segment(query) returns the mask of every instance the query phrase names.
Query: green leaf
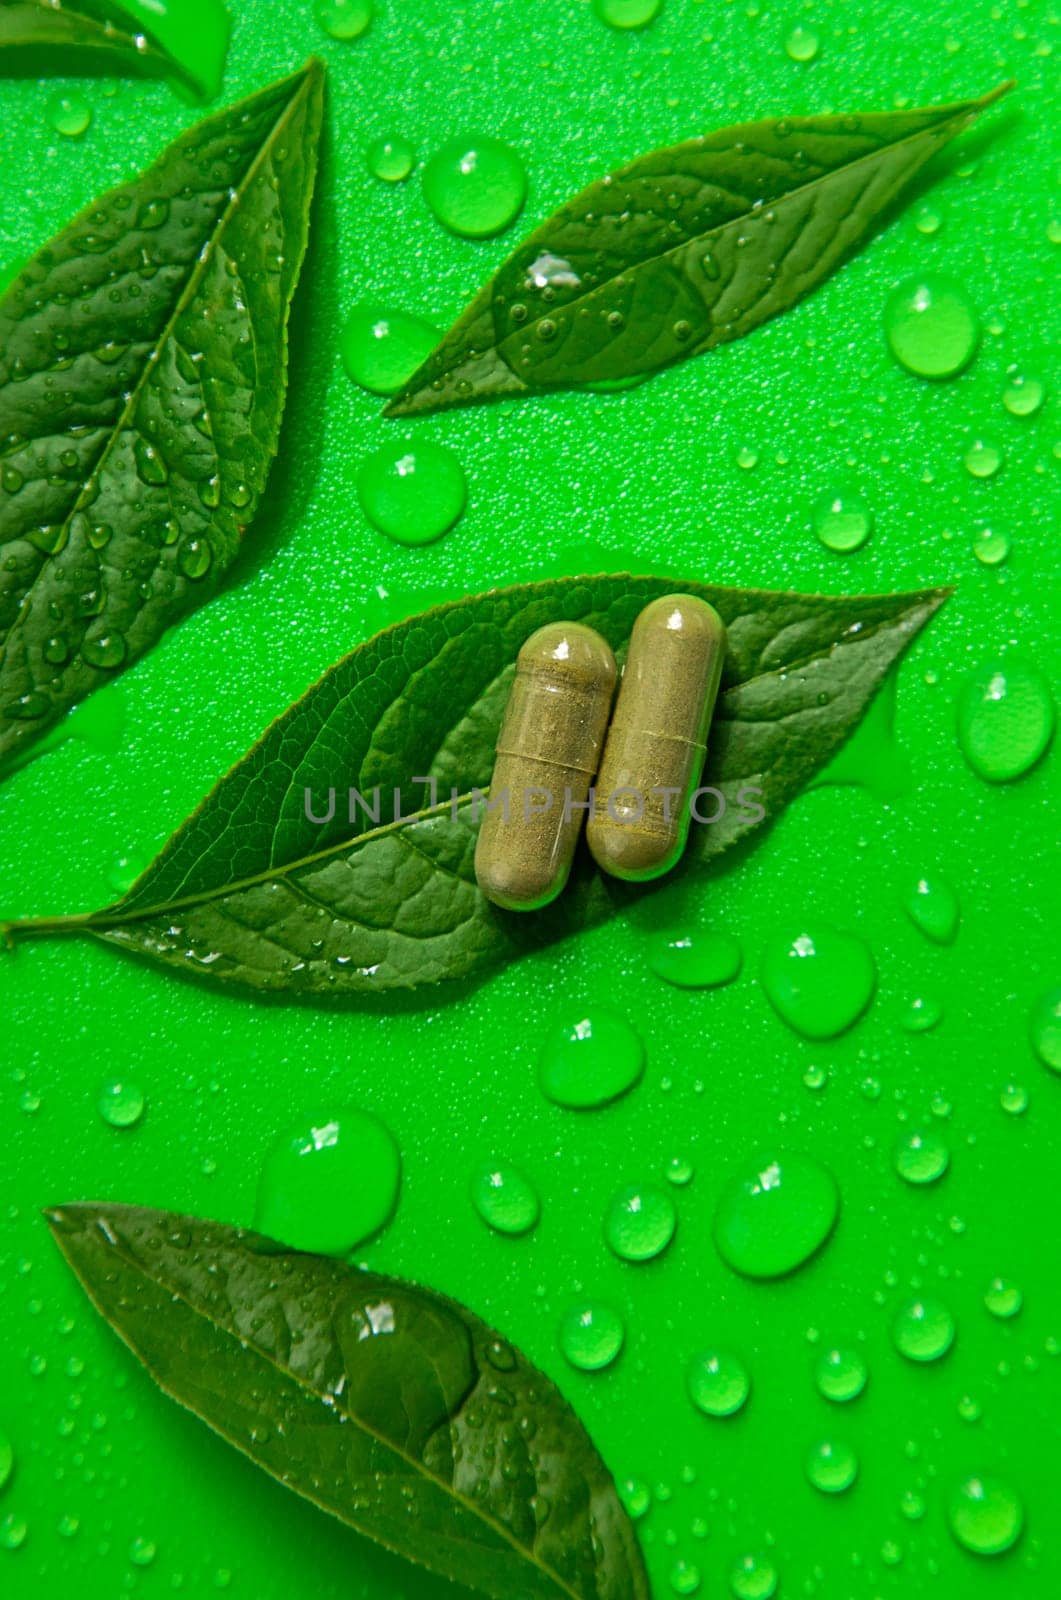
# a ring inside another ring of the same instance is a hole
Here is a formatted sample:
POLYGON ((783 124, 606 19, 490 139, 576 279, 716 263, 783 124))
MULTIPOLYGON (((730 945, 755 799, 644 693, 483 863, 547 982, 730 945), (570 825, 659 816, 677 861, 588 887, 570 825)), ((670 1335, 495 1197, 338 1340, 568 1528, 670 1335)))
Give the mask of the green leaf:
POLYGON ((608 1473, 581 1424, 553 1384, 475 1315, 443 1296, 402 1280, 359 1271, 331 1258, 300 1253, 248 1231, 140 1207, 81 1203, 47 1212, 54 1237, 96 1306, 165 1391, 285 1485, 400 1556, 501 1600, 650 1600, 638 1542, 608 1473))
POLYGON ((229 28, 229 18, 219 0, 178 0, 169 6, 154 0, 33 0, 0 0, 0 75, 27 75, 95 73, 176 77, 194 92, 211 96, 218 92, 229 28))
POLYGON ((805 297, 868 238, 890 205, 935 152, 1013 85, 1006 84, 978 101, 900 112, 771 120, 730 127, 636 160, 585 189, 528 237, 477 296, 384 414, 401 417, 500 396, 582 384, 611 384, 646 376, 680 360, 743 336, 805 297))
POLYGON ((888 669, 950 593, 945 590, 850 598, 722 588, 692 582, 621 575, 564 579, 488 592, 413 617, 356 648, 285 713, 217 786, 117 905, 88 916, 0 925, 0 934, 84 931, 174 969, 254 989, 367 995, 470 976, 611 915, 637 892, 599 874, 583 849, 564 893, 547 909, 530 914, 501 911, 479 894, 473 873, 478 806, 448 799, 489 787, 495 743, 519 648, 532 631, 552 620, 580 620, 602 632, 621 659, 634 621, 648 601, 679 588, 715 605, 728 627, 728 651, 703 780, 724 794, 727 807, 719 822, 693 827, 683 868, 707 864, 762 825, 756 806, 771 820, 828 761, 853 729, 888 669), (347 802, 351 786, 368 801, 379 791, 379 822, 347 802), (337 791, 334 816, 324 825, 309 819, 327 814, 329 789, 337 791))
POLYGON ((146 173, 97 200, 32 258, 0 299, 0 758, 10 758, 98 685, 143 654, 168 627, 209 598, 236 555, 262 493, 276 448, 286 388, 288 312, 305 248, 321 115, 323 68, 313 61, 298 73, 207 119, 178 139, 146 173))

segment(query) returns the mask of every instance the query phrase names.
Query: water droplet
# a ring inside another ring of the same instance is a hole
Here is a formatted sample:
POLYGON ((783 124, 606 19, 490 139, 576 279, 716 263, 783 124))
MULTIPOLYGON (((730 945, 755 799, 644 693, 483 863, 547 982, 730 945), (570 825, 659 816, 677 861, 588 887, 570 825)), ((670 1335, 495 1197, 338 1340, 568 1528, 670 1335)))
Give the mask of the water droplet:
POLYGON ((350 41, 359 38, 368 28, 374 16, 374 0, 316 0, 315 11, 316 20, 325 33, 335 40, 350 41))
POLYGON ((892 1336, 894 1344, 901 1354, 911 1361, 928 1362, 940 1359, 950 1349, 955 1333, 954 1321, 948 1309, 938 1300, 926 1297, 909 1301, 898 1310, 892 1325, 892 1336))
POLYGON ((415 152, 411 143, 402 136, 397 135, 389 137, 381 137, 370 144, 365 153, 366 162, 370 173, 380 180, 391 183, 403 181, 411 172, 415 163, 415 152))
POLYGON ((918 1520, 925 1515, 925 1503, 922 1497, 915 1490, 907 1489, 903 1493, 899 1503, 900 1513, 909 1520, 918 1520))
POLYGON ((14 1513, 7 1513, 0 1521, 0 1547, 11 1550, 18 1549, 25 1541, 28 1530, 28 1526, 24 1518, 14 1513))
POLYGON ((472 1179, 471 1188, 472 1203, 483 1221, 495 1231, 510 1235, 521 1235, 533 1229, 540 1217, 540 1202, 534 1187, 519 1169, 508 1165, 488 1164, 477 1170, 472 1179))
POLYGON ((837 1221, 840 1199, 836 1184, 828 1170, 813 1158, 797 1153, 786 1152, 763 1158, 731 1180, 721 1194, 713 1221, 713 1236, 720 1254, 733 1270, 752 1278, 774 1278, 788 1273, 803 1265, 825 1242, 837 1221))
POLYGON ((168 220, 170 213, 170 202, 163 198, 155 198, 143 204, 139 209, 136 220, 136 226, 142 230, 150 230, 160 227, 168 220))
POLYGON ((876 985, 876 970, 871 952, 860 938, 820 923, 793 935, 779 934, 768 939, 762 960, 761 979, 764 992, 780 1016, 791 1028, 809 1038, 820 1040, 834 1037, 849 1029, 868 1007, 876 985))
POLYGON ((135 1083, 122 1079, 112 1079, 104 1083, 98 1093, 97 1108, 104 1121, 115 1128, 128 1128, 137 1125, 143 1116, 146 1102, 143 1092, 135 1083))
POLYGON ((815 1376, 818 1389, 825 1398, 838 1403, 848 1402, 862 1393, 867 1382, 867 1370, 861 1355, 855 1350, 845 1347, 835 1347, 823 1352, 816 1363, 815 1376))
POLYGON ((357 491, 364 513, 377 529, 400 544, 420 545, 435 541, 452 528, 463 513, 466 501, 466 480, 457 456, 446 447, 426 440, 415 443, 408 439, 383 445, 364 461, 357 479, 357 491))
POLYGON ((842 494, 825 494, 816 502, 812 512, 812 527, 821 543, 834 552, 847 553, 860 549, 869 539, 873 525, 872 512, 863 498, 855 492, 842 494))
POLYGON ((677 1216, 673 1202, 665 1191, 649 1185, 631 1185, 618 1192, 609 1203, 604 1220, 604 1238, 610 1249, 622 1259, 633 1262, 647 1261, 660 1254, 671 1243, 677 1224, 677 1216))
POLYGON ((914 1185, 931 1184, 943 1176, 949 1164, 949 1152, 943 1140, 933 1130, 905 1132, 897 1142, 893 1154, 893 1160, 896 1172, 907 1182, 914 1185))
POLYGON ((1009 782, 1030 770, 1043 754, 1053 733, 1055 714, 1048 683, 1032 665, 999 663, 978 670, 967 679, 958 698, 958 739, 962 753, 974 772, 992 783, 1009 782))
POLYGON ((644 1047, 638 1035, 624 1019, 608 1011, 595 1010, 593 1014, 557 1028, 547 1040, 539 1064, 539 1082, 545 1095, 559 1105, 574 1109, 586 1109, 600 1107, 624 1095, 638 1083, 644 1070, 644 1047))
POLYGON ((348 318, 340 340, 340 352, 345 369, 353 381, 370 392, 390 396, 401 390, 438 343, 439 335, 426 321, 414 315, 374 304, 364 304, 354 308, 348 318))
POLYGON ((748 1398, 751 1382, 747 1369, 739 1358, 728 1350, 711 1349, 698 1356, 687 1369, 687 1389, 693 1404, 706 1415, 721 1417, 729 1416, 740 1410, 748 1398))
POLYGON ((1003 564, 1009 556, 1011 546, 1009 537, 1006 532, 985 527, 977 531, 973 541, 973 553, 983 565, 991 567, 1003 564))
POLYGON ((255 1213, 256 1229, 295 1248, 325 1254, 345 1254, 379 1231, 391 1217, 397 1202, 402 1160, 392 1135, 377 1118, 361 1110, 343 1109, 300 1124, 277 1140, 266 1156, 260 1176, 255 1213))
POLYGON ((602 22, 615 29, 624 30, 635 30, 648 26, 658 15, 662 7, 663 0, 592 0, 593 11, 602 22))
MULTIPOLYGON (((699 1568, 693 1563, 681 1557, 672 1565, 669 1576, 670 1585, 676 1594, 683 1596, 694 1595, 699 1591, 701 1584, 701 1576, 699 1568)), ((621 3, 621 0, 597 0, 600 5, 615 5, 621 3)), ((658 7, 660 0, 651 0, 658 7)), ((627 0, 627 3, 634 3, 634 0, 627 0)), ((647 4, 650 0, 642 0, 647 4)))
POLYGON ((620 1498, 631 1519, 638 1520, 646 1514, 651 1504, 651 1492, 648 1485, 641 1479, 629 1478, 622 1481, 617 1485, 620 1498))
POLYGON ((900 1018, 901 1025, 908 1031, 914 1033, 926 1032, 938 1025, 943 1015, 943 1007, 936 997, 917 996, 910 1001, 900 1018))
POLYGON ((984 1295, 984 1303, 988 1311, 995 1317, 1005 1320, 1015 1317, 1021 1310, 1023 1302, 1022 1292, 1016 1284, 997 1276, 989 1285, 984 1295))
POLYGON ((998 1478, 971 1476, 955 1487, 948 1500, 948 1520, 955 1538, 967 1549, 978 1554, 999 1554, 1009 1549, 1017 1540, 1023 1528, 1023 1509, 1018 1493, 998 1478))
POLYGON ((665 1175, 668 1181, 678 1187, 683 1187, 692 1181, 694 1174, 694 1168, 691 1162, 685 1156, 675 1156, 670 1159, 665 1170, 665 1175))
POLYGON ((182 543, 177 556, 177 564, 181 572, 190 579, 195 580, 204 577, 211 567, 213 556, 209 540, 205 538, 192 538, 182 543))
POLYGON ((964 464, 969 474, 978 479, 989 479, 997 475, 1004 463, 1004 455, 1000 446, 994 441, 977 436, 971 440, 963 458, 964 464))
POLYGON ((126 641, 120 633, 105 633, 100 635, 86 637, 81 646, 80 654, 86 663, 99 669, 113 669, 121 665, 127 654, 126 641))
POLYGON ((145 483, 155 486, 160 486, 168 483, 169 471, 165 461, 156 447, 141 436, 137 436, 134 443, 134 454, 139 475, 145 483))
POLYGON ((157 1546, 155 1542, 142 1536, 137 1536, 131 1542, 129 1548, 129 1559, 134 1565, 143 1567, 153 1564, 157 1554, 157 1546))
POLYGON ((913 216, 914 225, 918 232, 926 236, 936 235, 943 223, 943 216, 936 206, 929 202, 923 202, 915 208, 913 216))
POLYGON ((50 702, 46 696, 37 692, 29 692, 4 706, 4 716, 10 719, 31 721, 43 716, 50 708, 50 702))
POLYGON ((86 534, 89 545, 96 550, 100 550, 106 547, 113 535, 113 529, 108 523, 89 524, 86 534))
POLYGON ((969 1423, 975 1423, 981 1418, 981 1408, 978 1402, 972 1397, 968 1395, 964 1395, 959 1398, 956 1409, 960 1418, 969 1423))
POLYGON ((52 94, 45 103, 45 113, 52 128, 63 137, 74 138, 82 136, 90 126, 93 114, 91 104, 80 91, 74 90, 69 92, 52 94))
POLYGON ((612 1307, 596 1302, 588 1302, 572 1307, 560 1324, 559 1340, 562 1353, 572 1366, 585 1371, 596 1371, 605 1368, 615 1360, 623 1345, 625 1334, 622 1318, 612 1307))
POLYGON ((751 471, 757 466, 759 458, 758 452, 752 447, 748 445, 743 445, 738 450, 735 457, 736 464, 744 471, 751 471))
POLYGON ((1021 1085, 1011 1082, 1003 1086, 999 1098, 1001 1108, 1007 1113, 1013 1115, 1023 1114, 1027 1109, 1029 1102, 1029 1097, 1026 1089, 1021 1085))
MULTIPOLYGON (((777 1589, 777 1573, 773 1564, 766 1556, 756 1553, 749 1553, 738 1559, 731 1569, 729 1580, 731 1591, 738 1600, 771 1600, 777 1589)), ((794 59, 809 59, 795 56, 794 59)))
POLYGON ((425 198, 439 221, 453 232, 466 237, 485 238, 499 233, 513 222, 523 207, 527 184, 526 172, 518 154, 508 146, 489 136, 475 135, 448 141, 426 163, 422 176, 425 198))
POLYGON ((16 494, 23 484, 23 475, 14 468, 9 466, 4 466, 0 471, 0 485, 6 493, 16 494))
POLYGON ((791 60, 800 63, 806 63, 814 60, 819 53, 820 43, 818 35, 811 29, 796 25, 790 30, 785 39, 784 48, 791 60))
POLYGON ((949 883, 937 873, 915 879, 904 896, 904 906, 913 923, 933 942, 944 945, 952 943, 958 931, 960 911, 957 895, 949 883))
POLYGON ((855 1480, 858 1470, 858 1462, 854 1451, 848 1443, 834 1439, 819 1441, 808 1452, 805 1463, 807 1476, 812 1485, 824 1493, 837 1494, 847 1490, 855 1480))
POLYGON ((216 509, 220 506, 221 492, 221 484, 219 475, 215 474, 199 483, 198 491, 203 505, 209 509, 216 509))
POLYGON ((15 1463, 14 1449, 8 1437, 0 1430, 0 1489, 4 1488, 13 1474, 15 1463))
POLYGON ((1061 1073, 1061 986, 1044 995, 1033 1007, 1030 1019, 1030 1037, 1033 1048, 1043 1064, 1052 1070, 1061 1073))
POLYGON ((1010 414, 1019 417, 1034 415, 1042 406, 1046 392, 1045 385, 1038 377, 1011 369, 1006 386, 1003 392, 1003 404, 1010 414))
POLYGON ((27 531, 25 535, 26 540, 43 554, 58 555, 66 546, 69 533, 69 525, 64 523, 49 525, 43 525, 27 531))
POLYGON ((958 286, 944 278, 928 275, 902 284, 889 298, 884 313, 885 334, 892 354, 909 372, 927 379, 940 380, 954 377, 967 366, 975 354, 979 340, 979 324, 974 308, 958 286))
POLYGON ((816 1063, 812 1063, 804 1071, 802 1075, 802 1081, 807 1088, 813 1091, 817 1091, 826 1087, 828 1080, 828 1075, 824 1067, 816 1063))

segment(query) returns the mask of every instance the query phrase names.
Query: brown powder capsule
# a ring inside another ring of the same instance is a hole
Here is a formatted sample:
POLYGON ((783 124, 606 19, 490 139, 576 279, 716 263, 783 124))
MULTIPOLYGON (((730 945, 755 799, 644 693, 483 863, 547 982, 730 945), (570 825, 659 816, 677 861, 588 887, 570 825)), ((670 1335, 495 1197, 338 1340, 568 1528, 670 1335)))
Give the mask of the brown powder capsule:
POLYGON ((606 642, 591 629, 578 623, 560 622, 538 629, 521 648, 499 738, 489 800, 477 840, 475 866, 478 887, 489 900, 510 910, 534 910, 552 901, 565 885, 584 816, 589 788, 598 765, 617 674, 614 656, 606 642))
POLYGON ((595 859, 604 872, 629 881, 649 880, 671 870, 682 854, 689 829, 691 796, 700 776, 725 653, 726 629, 713 607, 688 594, 664 595, 644 608, 634 624, 621 686, 597 779, 593 811, 587 826, 587 842, 595 859))

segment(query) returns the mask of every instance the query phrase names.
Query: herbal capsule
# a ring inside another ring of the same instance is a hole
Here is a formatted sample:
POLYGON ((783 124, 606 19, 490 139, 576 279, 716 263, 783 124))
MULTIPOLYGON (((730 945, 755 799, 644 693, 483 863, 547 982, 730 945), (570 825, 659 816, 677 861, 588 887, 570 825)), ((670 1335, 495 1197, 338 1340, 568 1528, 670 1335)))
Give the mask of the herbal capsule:
POLYGON ((725 652, 726 628, 712 606, 687 594, 664 595, 644 608, 634 624, 620 690, 596 784, 594 805, 587 829, 588 845, 599 866, 608 874, 637 882, 662 875, 675 865, 684 849, 690 821, 690 799, 700 775, 725 652))
POLYGON ((560 893, 566 881, 585 812, 588 792, 600 758, 617 671, 612 650, 598 634, 580 623, 560 622, 538 629, 521 648, 499 738, 489 800, 477 841, 475 861, 477 884, 489 900, 511 910, 533 910, 548 903, 560 893))

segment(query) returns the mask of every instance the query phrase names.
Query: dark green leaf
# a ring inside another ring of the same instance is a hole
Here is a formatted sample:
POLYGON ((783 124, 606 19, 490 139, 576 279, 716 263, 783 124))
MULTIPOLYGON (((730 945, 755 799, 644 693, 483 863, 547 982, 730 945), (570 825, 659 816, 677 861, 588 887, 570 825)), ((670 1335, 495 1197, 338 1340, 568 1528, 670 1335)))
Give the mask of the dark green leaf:
POLYGON ((638 1543, 608 1472, 574 1413, 550 1381, 476 1316, 446 1297, 401 1280, 358 1271, 334 1259, 296 1252, 254 1233, 169 1213, 123 1205, 72 1204, 47 1213, 56 1241, 99 1310, 167 1393, 288 1487, 389 1549, 440 1575, 504 1600, 648 1600, 649 1591, 638 1543))
POLYGON ((832 756, 858 721, 883 676, 949 593, 943 589, 876 597, 806 596, 619 575, 565 579, 489 592, 415 616, 358 647, 292 706, 217 786, 119 904, 87 917, 11 924, 5 932, 83 931, 184 972, 206 973, 251 989, 368 994, 467 976, 611 915, 629 891, 597 873, 585 851, 560 899, 536 914, 505 913, 487 902, 476 888, 473 860, 477 822, 472 801, 451 808, 446 797, 489 786, 497 735, 519 648, 530 633, 551 620, 581 620, 602 632, 621 658, 634 620, 647 601, 679 588, 716 606, 728 628, 728 652, 703 781, 722 790, 728 804, 720 822, 693 828, 684 867, 710 862, 761 824, 753 808, 761 803, 768 822, 832 756), (378 827, 357 806, 352 826, 346 797, 351 786, 367 797, 382 792, 378 827), (307 816, 307 790, 316 816, 326 814, 329 788, 337 791, 334 819, 322 826, 307 816), (440 805, 425 812, 432 798, 426 779, 436 779, 440 805), (740 792, 750 785, 762 793, 744 804, 740 792))
POLYGON ((144 0, 44 0, 0 0, 0 73, 25 75, 103 73, 142 76, 174 76, 195 92, 216 93, 227 36, 227 16, 217 0, 197 0, 193 18, 146 4, 144 0), (204 44, 210 67, 203 76, 204 44), (182 33, 189 43, 181 48, 182 33))
POLYGON ((585 189, 527 238, 482 290, 384 414, 405 416, 499 396, 588 383, 613 383, 643 376, 743 335, 799 302, 867 239, 890 204, 934 153, 1010 87, 1006 85, 979 100, 914 111, 772 120, 731 127, 641 158, 585 189))
POLYGON ((148 172, 99 199, 31 259, 0 300, 0 759, 9 758, 115 671, 139 657, 170 625, 207 599, 234 558, 262 493, 277 441, 286 387, 288 311, 304 252, 321 114, 323 69, 313 61, 303 71, 200 123, 174 143, 148 172))

